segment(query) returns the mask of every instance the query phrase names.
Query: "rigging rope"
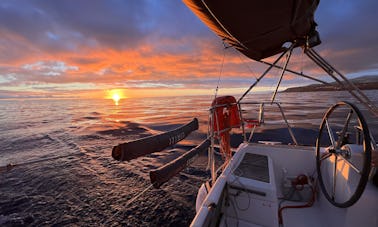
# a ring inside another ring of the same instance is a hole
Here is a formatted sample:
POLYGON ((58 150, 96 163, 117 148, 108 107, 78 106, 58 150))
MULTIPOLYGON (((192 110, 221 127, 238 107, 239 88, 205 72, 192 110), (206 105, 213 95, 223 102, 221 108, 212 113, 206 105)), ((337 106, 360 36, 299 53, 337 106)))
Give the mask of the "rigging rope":
MULTIPOLYGON (((14 168, 20 166, 29 165, 42 162, 49 161, 57 159, 69 157, 74 156, 81 156, 84 154, 80 152, 81 153, 75 153, 64 155, 47 158, 43 158, 29 161, 20 163, 8 163, 7 165, 1 166, 0 167, 0 172, 5 171, 9 171, 14 168)), ((79 147, 80 149, 84 150, 83 148, 79 147)))
MULTIPOLYGON (((214 143, 213 130, 211 124, 209 124, 208 131, 208 137, 211 137, 211 145, 208 152, 208 161, 207 168, 205 169, 210 169, 211 173, 212 182, 214 185, 216 178, 215 166, 214 147, 214 143)), ((217 84, 214 95, 214 99, 216 99, 218 94, 219 87, 222 73, 223 71, 224 61, 226 53, 226 51, 227 47, 223 39, 223 46, 224 46, 223 50, 223 54, 220 69, 217 84)), ((211 113, 209 116, 209 122, 211 122, 215 121, 211 113)))
MULTIPOLYGON (((126 202, 125 207, 129 206, 132 203, 141 196, 153 187, 153 184, 152 184, 146 188, 141 192, 136 195, 132 198, 126 202)), ((103 224, 107 224, 113 220, 118 214, 124 210, 121 210, 123 209, 119 210, 112 216, 103 223, 103 224)))
POLYGON ((247 62, 244 61, 242 57, 242 54, 238 51, 236 51, 239 58, 242 63, 245 64, 247 68, 255 79, 258 80, 258 78, 256 74, 256 72, 254 72, 247 62))
POLYGON ((217 85, 215 90, 214 99, 217 97, 220 83, 221 77, 223 70, 225 56, 227 47, 224 41, 223 42, 224 47, 223 50, 223 54, 222 58, 221 65, 218 78, 217 85))

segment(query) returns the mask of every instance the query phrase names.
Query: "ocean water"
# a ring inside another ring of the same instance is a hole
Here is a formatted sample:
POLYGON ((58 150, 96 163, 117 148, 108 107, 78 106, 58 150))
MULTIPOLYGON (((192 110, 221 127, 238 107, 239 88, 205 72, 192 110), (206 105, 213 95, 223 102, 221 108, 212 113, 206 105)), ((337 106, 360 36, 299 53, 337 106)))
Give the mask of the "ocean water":
POLYGON ((203 119, 207 116, 206 110, 207 102, 206 98, 148 98, 144 99, 123 99, 117 105, 111 100, 46 100, 0 100, 1 111, 0 116, 0 165, 22 162, 60 155, 81 152, 82 147, 94 146, 95 149, 102 149, 106 147, 111 150, 112 146, 118 143, 133 140, 172 129, 197 117, 203 119))
MULTIPOLYGON (((197 96, 193 97, 174 97, 152 98, 124 99, 117 106, 112 100, 102 99, 96 100, 92 99, 84 100, 51 100, 47 99, 29 100, 0 100, 0 167, 11 163, 16 164, 52 157, 68 155, 74 153, 82 152, 83 147, 95 146, 91 148, 102 150, 106 148, 110 149, 114 145, 170 130, 188 122, 195 117, 200 120, 200 129, 189 138, 190 143, 198 143, 207 136, 208 110, 213 97, 209 96, 197 96)), ((280 93, 276 100, 281 103, 287 118, 294 127, 317 128, 325 111, 332 105, 339 101, 347 101, 357 103, 344 92, 310 92, 308 93, 280 93)), ((282 124, 282 118, 276 107, 267 106, 265 112, 265 122, 273 124, 282 124)), ((360 106, 367 118, 373 134, 377 135, 377 119, 372 118, 365 108, 360 106)), ((252 101, 269 100, 269 96, 261 94, 247 97, 244 101, 252 101)), ((365 91, 370 99, 377 105, 378 101, 378 90, 365 91)), ((254 108, 258 112, 258 106, 250 106, 254 108)))
MULTIPOLYGON (((41 225, 64 224, 76 224, 80 225, 100 223, 106 225, 113 223, 132 226, 137 225, 187 225, 193 217, 196 189, 206 177, 206 157, 201 167, 188 170, 159 191, 153 191, 149 195, 157 199, 147 201, 146 197, 132 205, 125 207, 129 200, 149 185, 148 178, 149 171, 157 168, 185 151, 185 146, 171 148, 164 152, 160 152, 126 163, 121 163, 112 159, 111 150, 114 145, 167 131, 186 123, 195 117, 199 119, 200 129, 192 134, 181 144, 193 146, 206 138, 208 127, 208 110, 213 97, 209 96, 193 96, 191 97, 177 97, 122 99, 117 106, 112 100, 101 99, 97 100, 63 100, 50 99, 0 100, 0 166, 4 167, 11 164, 16 166, 0 172, 0 225, 5 223, 41 225), (84 216, 83 220, 74 218, 79 215, 84 216), (177 186, 175 182, 185 186, 177 186)), ((309 145, 313 144, 322 116, 329 107, 340 100, 356 102, 344 92, 311 92, 307 93, 279 93, 277 99, 281 104, 289 122, 309 145)), ((269 112, 274 108, 268 107, 265 111, 265 120, 268 126, 283 123, 279 114, 269 112)), ((378 139, 378 119, 374 118, 361 106, 374 138, 378 139)), ((378 106, 378 94, 377 89, 365 92, 373 102, 378 106)), ((247 97, 246 101, 269 100, 270 96, 261 94, 247 97)), ((261 136, 267 128, 263 128, 255 135, 260 139, 265 139, 261 136)))

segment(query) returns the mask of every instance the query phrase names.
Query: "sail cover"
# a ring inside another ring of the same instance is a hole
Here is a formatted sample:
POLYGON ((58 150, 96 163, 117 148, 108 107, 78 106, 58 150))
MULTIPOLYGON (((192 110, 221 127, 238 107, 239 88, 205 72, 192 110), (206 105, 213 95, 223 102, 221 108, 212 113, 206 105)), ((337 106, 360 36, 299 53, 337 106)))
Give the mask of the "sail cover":
POLYGON ((219 0, 182 0, 203 23, 209 27, 213 32, 222 38, 225 42, 234 47, 248 57, 255 60, 259 60, 279 53, 285 50, 283 44, 287 42, 295 42, 297 46, 303 45, 308 37, 312 37, 316 33, 315 28, 314 13, 320 0, 219 0))

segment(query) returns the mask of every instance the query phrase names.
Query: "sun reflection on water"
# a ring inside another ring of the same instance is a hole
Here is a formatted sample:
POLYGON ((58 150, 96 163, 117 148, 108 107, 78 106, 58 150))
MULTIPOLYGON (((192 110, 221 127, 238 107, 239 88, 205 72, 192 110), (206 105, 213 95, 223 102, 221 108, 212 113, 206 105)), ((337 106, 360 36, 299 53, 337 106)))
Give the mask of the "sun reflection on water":
POLYGON ((113 90, 109 90, 108 89, 107 94, 105 98, 107 99, 111 99, 113 100, 115 105, 118 106, 120 102, 121 98, 122 99, 128 98, 124 95, 124 91, 121 89, 111 89, 113 90))
POLYGON ((114 100, 115 105, 119 105, 119 101, 121 98, 119 94, 118 93, 114 93, 112 96, 113 102, 114 100))

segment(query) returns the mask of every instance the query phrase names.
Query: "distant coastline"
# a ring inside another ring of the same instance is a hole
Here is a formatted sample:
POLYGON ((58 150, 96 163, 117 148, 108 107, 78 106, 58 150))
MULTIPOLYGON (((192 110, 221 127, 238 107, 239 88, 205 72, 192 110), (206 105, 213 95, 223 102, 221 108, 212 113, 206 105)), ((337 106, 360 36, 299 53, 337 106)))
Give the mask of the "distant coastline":
MULTIPOLYGON (((338 86, 337 87, 335 82, 334 82, 327 85, 325 84, 313 84, 305 86, 296 87, 292 87, 285 90, 282 92, 304 92, 325 91, 336 91, 345 90, 338 86)), ((360 77, 353 79, 349 80, 352 81, 359 89, 364 90, 378 90, 378 75, 376 76, 366 76, 360 77)))

